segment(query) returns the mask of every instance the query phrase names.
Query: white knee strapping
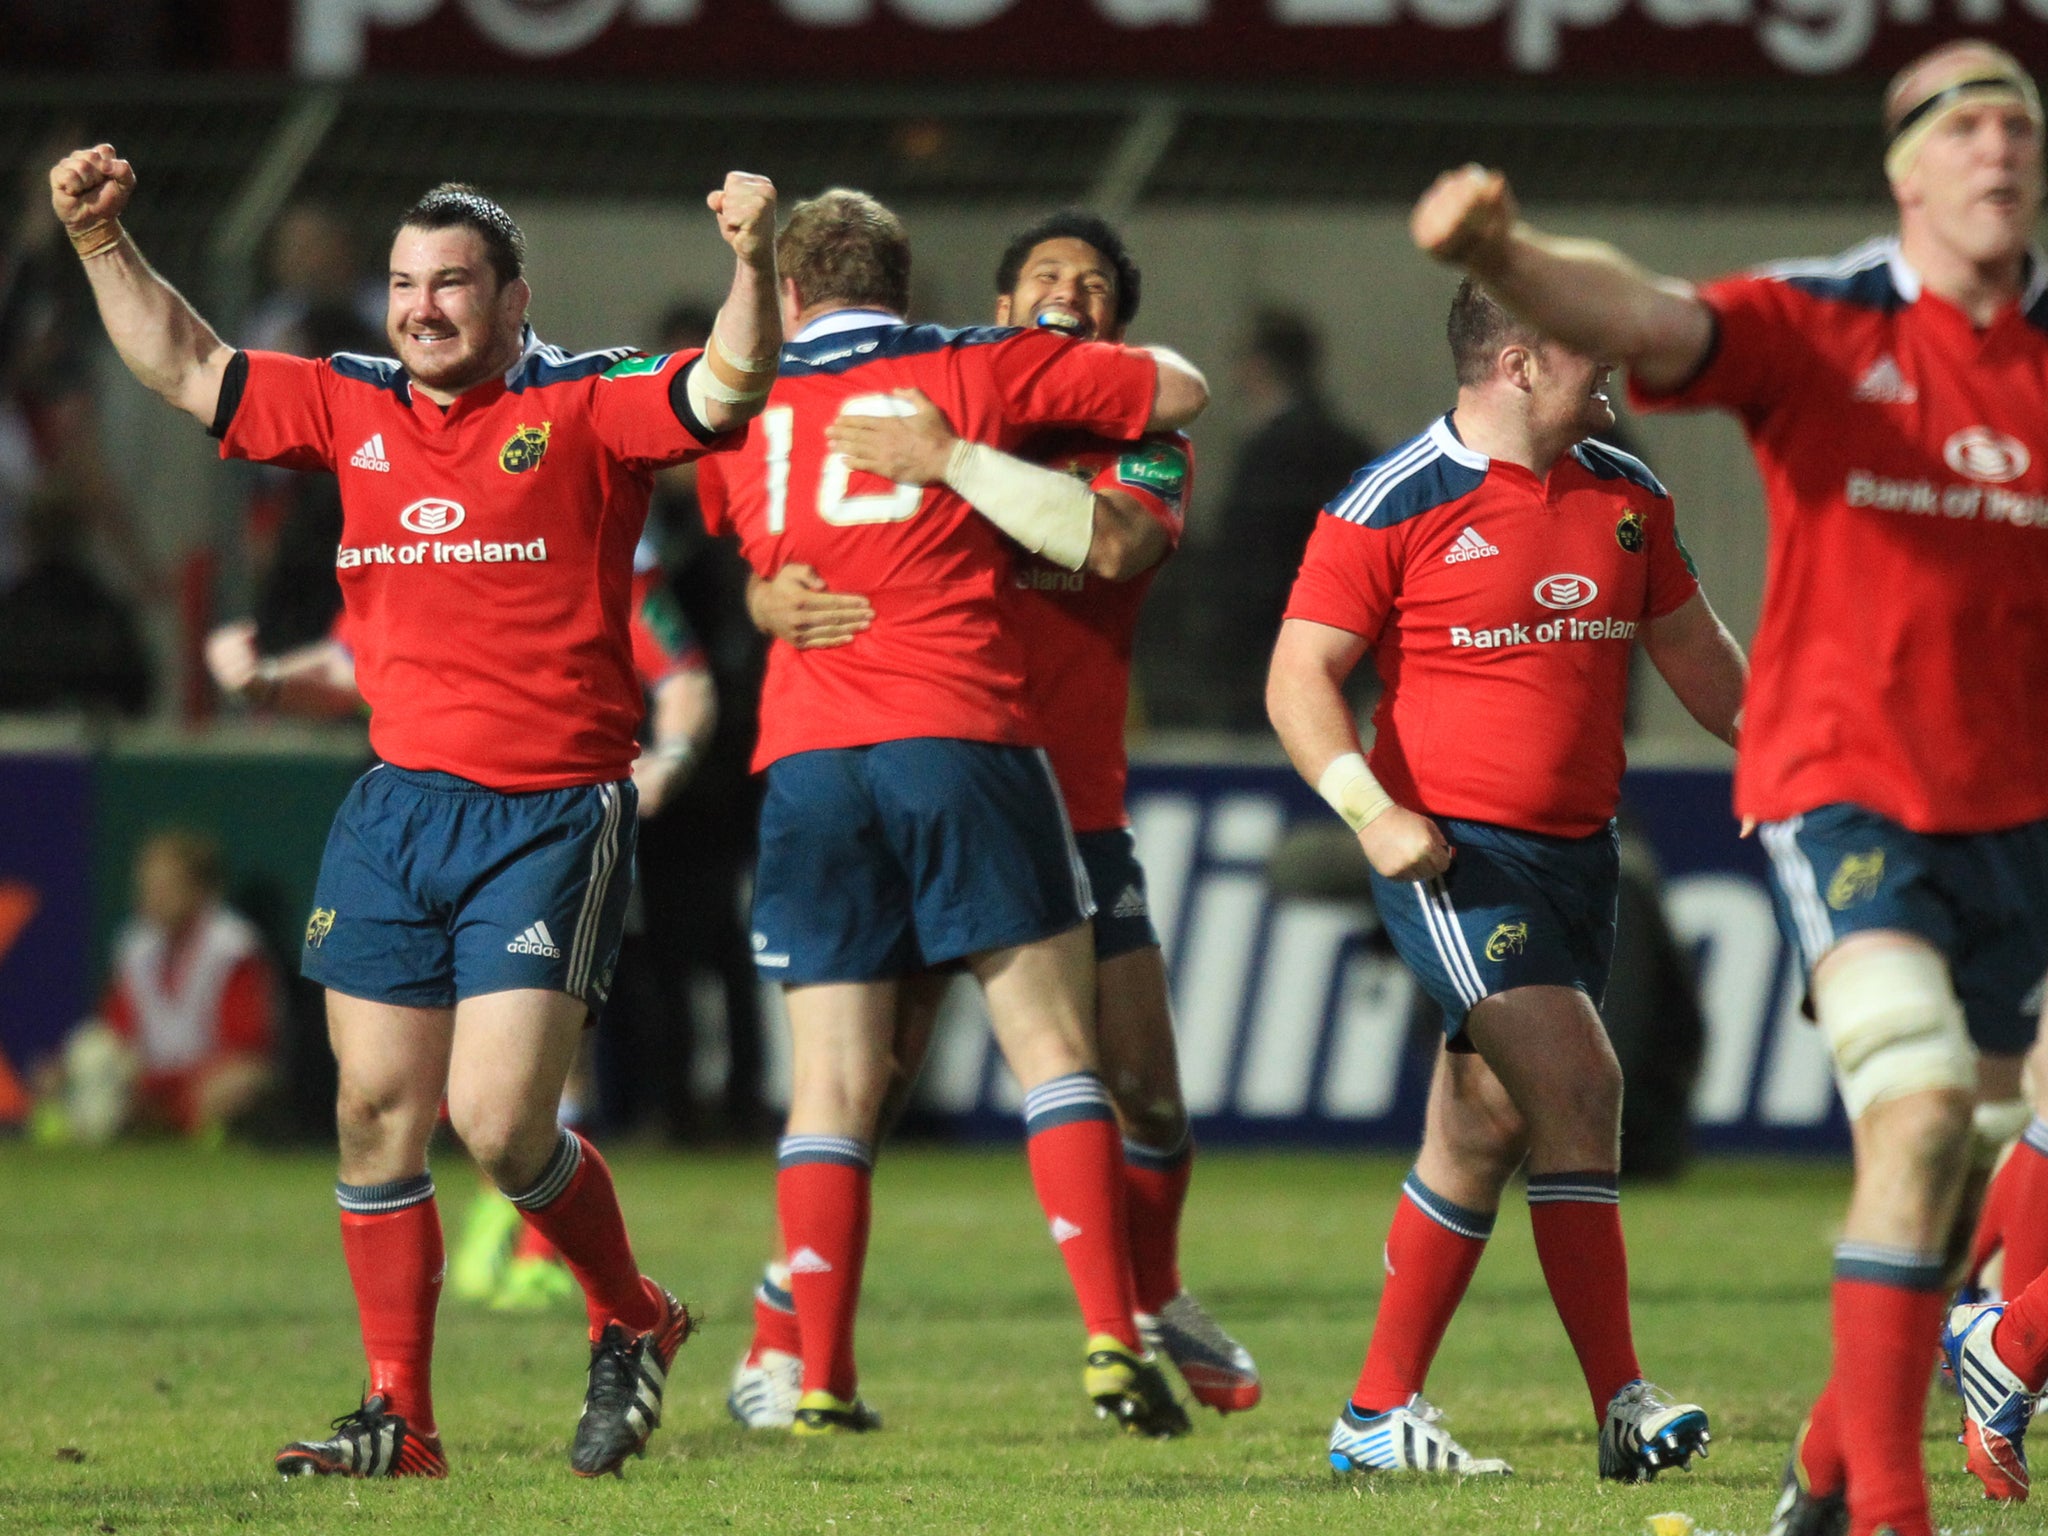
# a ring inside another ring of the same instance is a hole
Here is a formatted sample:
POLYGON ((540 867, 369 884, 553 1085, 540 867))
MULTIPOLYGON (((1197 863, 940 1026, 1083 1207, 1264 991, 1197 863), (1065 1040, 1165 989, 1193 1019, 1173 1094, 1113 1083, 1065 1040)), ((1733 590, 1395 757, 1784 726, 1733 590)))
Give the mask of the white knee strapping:
POLYGON ((1991 1167, 2005 1147, 2023 1134, 2033 1115, 2033 1104, 2028 1098, 1978 1103, 1973 1114, 1973 1160, 1981 1167, 1991 1167))
POLYGON ((1946 966, 1940 956, 1921 945, 1865 946, 1830 961, 1813 991, 1816 1012, 1834 1060, 1838 1085, 1852 1121, 1877 1102, 1916 1092, 1947 1089, 1974 1092, 1976 1057, 1946 966))

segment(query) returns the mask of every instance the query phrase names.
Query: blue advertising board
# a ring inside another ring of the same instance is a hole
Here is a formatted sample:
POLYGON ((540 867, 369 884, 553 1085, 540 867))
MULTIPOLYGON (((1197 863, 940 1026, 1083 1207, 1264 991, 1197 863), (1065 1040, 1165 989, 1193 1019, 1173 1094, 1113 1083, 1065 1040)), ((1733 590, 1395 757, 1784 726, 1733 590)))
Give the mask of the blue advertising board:
POLYGON ((91 1008, 92 762, 84 753, 53 752, 0 755, 0 1050, 22 1072, 57 1045, 91 1008))

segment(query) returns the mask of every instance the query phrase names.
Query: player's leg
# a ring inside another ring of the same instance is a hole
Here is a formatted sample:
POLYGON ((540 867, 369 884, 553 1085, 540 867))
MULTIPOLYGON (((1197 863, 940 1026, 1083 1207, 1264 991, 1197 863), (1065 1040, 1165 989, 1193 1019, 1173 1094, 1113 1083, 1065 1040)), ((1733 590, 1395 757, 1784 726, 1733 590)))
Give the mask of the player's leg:
MULTIPOLYGON (((754 1332, 735 1372, 727 1399, 728 1414, 745 1429, 784 1429, 793 1426, 803 1392, 803 1346, 786 1246, 779 1242, 753 1295, 754 1332)), ((923 972, 899 982, 891 1055, 890 1082, 880 1109, 877 1149, 901 1117, 928 1050, 951 974, 923 972)))
POLYGON ((1402 1190, 1383 1250, 1384 1283, 1363 1367, 1354 1390, 1331 1433, 1329 1455, 1337 1471, 1439 1471, 1461 1475, 1504 1474, 1511 1470, 1503 1460, 1475 1457, 1436 1425, 1437 1412, 1422 1396, 1431 1362, 1484 1252, 1506 1183, 1526 1155, 1528 1130, 1500 1082, 1477 1054, 1445 1047, 1440 1051, 1432 1079, 1422 1149, 1402 1190))
POLYGON ((363 1406, 329 1437, 289 1444, 276 1456, 276 1467, 285 1475, 446 1475, 432 1402, 431 1371, 435 1316, 445 1258, 441 1228, 426 1156, 448 1071, 453 1016, 449 1010, 399 1006, 328 992, 329 1035, 338 1067, 337 1118, 342 1245, 356 1299, 369 1375, 363 1406))

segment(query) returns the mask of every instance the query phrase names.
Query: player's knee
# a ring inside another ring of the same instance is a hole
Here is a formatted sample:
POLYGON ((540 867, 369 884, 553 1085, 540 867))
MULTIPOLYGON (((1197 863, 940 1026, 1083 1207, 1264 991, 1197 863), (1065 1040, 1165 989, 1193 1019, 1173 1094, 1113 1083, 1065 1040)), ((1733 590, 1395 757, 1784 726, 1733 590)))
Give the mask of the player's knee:
POLYGON ((2007 1145, 2017 1139, 2026 1129, 2035 1112, 2032 1102, 2024 1097, 1978 1103, 1973 1111, 1971 1144, 1973 1164, 1988 1169, 2007 1145))
POLYGON ((1833 957, 1816 977, 1813 991, 1816 1012, 1835 1064, 1837 1081, 1852 1121, 1862 1119, 1874 1106, 1915 1096, 1931 1096, 1940 1106, 1898 1116, 1901 1122, 1940 1121, 1943 1135, 1959 1113, 1965 1121, 1976 1081, 1976 1054, 1944 960, 1921 944, 1863 945, 1833 957))

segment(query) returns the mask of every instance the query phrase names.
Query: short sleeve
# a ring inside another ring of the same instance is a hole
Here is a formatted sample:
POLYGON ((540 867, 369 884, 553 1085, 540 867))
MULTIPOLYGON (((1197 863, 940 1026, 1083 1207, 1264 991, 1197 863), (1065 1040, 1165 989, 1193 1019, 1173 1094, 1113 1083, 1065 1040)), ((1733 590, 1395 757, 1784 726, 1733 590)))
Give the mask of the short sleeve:
POLYGON ((1650 561, 1648 587, 1647 616, 1652 619, 1662 618, 1680 608, 1701 589, 1696 568, 1678 533, 1674 505, 1666 498, 1654 504, 1648 553, 1650 561))
POLYGON ((246 351, 247 374, 232 416, 219 431, 221 456, 301 470, 334 470, 335 463, 332 399, 336 381, 331 362, 260 351, 246 351))
POLYGON ((702 355, 699 349, 652 356, 635 353, 615 363, 592 382, 591 417, 598 439, 615 458, 639 468, 652 469, 675 465, 738 442, 738 433, 714 438, 702 424, 685 418, 686 408, 679 408, 676 398, 688 368, 702 355))
POLYGON ((986 373, 1003 418, 1015 435, 1003 445, 1011 446, 1039 426, 1070 426, 1115 439, 1135 439, 1143 433, 1150 418, 1157 385, 1157 364, 1149 354, 1119 345, 1076 341, 1046 330, 1021 330, 990 344, 967 347, 966 357, 986 373))
POLYGON ((1810 352, 1803 339, 1808 321, 1806 296, 1784 280, 1754 275, 1735 275, 1718 280, 1699 290, 1714 320, 1714 335, 1705 361, 1690 380, 1668 393, 1653 392, 1631 376, 1629 390, 1632 403, 1648 411, 1718 406, 1750 417, 1767 413, 1799 385, 1810 352))
POLYGON ((1359 635, 1370 644, 1376 643, 1399 591, 1403 542, 1399 528, 1379 529, 1324 513, 1320 515, 1310 538, 1283 617, 1310 621, 1359 635))
POLYGON ((1186 504, 1192 492, 1193 454, 1191 442, 1177 434, 1169 438, 1149 439, 1130 446, 1101 468, 1092 483, 1092 490, 1124 492, 1140 505, 1164 530, 1172 547, 1178 547, 1184 526, 1186 504))

